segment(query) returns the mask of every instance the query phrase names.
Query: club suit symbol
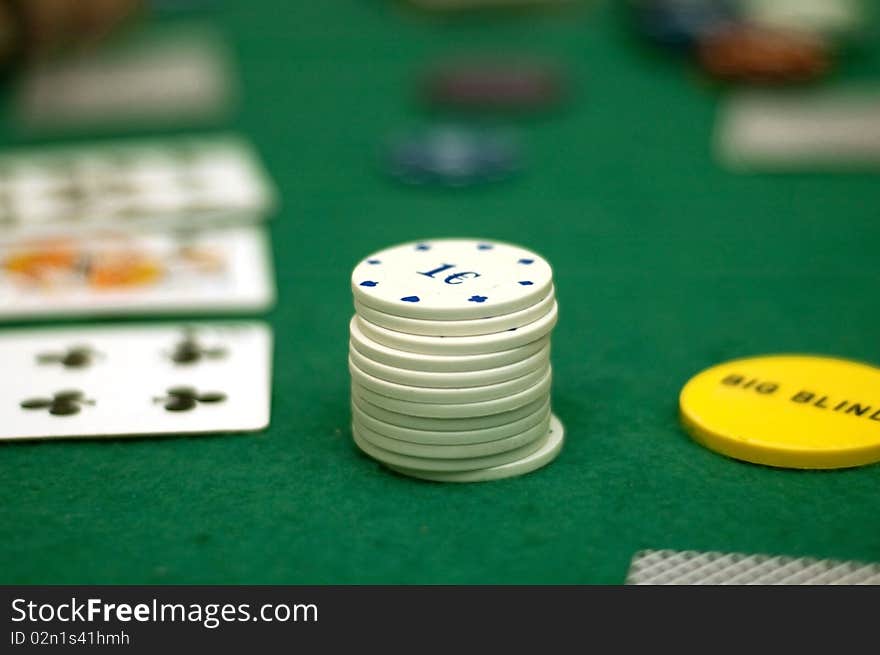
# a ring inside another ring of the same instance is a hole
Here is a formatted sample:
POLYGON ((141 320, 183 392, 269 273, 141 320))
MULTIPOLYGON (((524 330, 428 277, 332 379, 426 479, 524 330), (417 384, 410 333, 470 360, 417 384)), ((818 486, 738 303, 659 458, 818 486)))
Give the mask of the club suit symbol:
POLYGON ((154 398, 154 402, 163 403, 165 410, 177 412, 184 411, 189 411, 197 407, 201 403, 211 404, 224 402, 227 398, 226 394, 219 392, 198 392, 194 387, 173 387, 166 390, 166 396, 154 398))
POLYGON ((57 392, 50 397, 41 397, 26 399, 19 404, 21 408, 27 410, 47 410, 51 415, 60 416, 68 416, 78 414, 84 405, 93 405, 96 403, 92 400, 86 399, 82 392, 75 390, 65 390, 57 392))
POLYGON ((172 361, 178 364, 192 364, 197 363, 205 359, 221 359, 227 356, 227 349, 223 347, 206 347, 199 342, 193 330, 187 330, 184 334, 182 340, 175 345, 170 357, 172 361))
POLYGON ((96 359, 101 355, 89 346, 83 345, 77 345, 60 352, 48 352, 37 354, 37 361, 39 365, 55 364, 59 364, 65 368, 74 369, 86 368, 92 365, 96 359))

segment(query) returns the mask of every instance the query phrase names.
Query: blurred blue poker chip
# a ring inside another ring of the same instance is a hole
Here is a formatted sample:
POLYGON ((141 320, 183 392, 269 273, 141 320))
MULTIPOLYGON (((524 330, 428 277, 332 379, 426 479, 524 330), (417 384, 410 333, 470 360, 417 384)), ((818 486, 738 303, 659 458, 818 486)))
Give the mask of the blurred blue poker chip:
POLYGON ((421 184, 433 183, 453 186, 463 186, 505 179, 521 168, 522 153, 519 141, 512 131, 455 125, 434 125, 397 136, 389 141, 386 154, 386 163, 389 174, 406 183, 421 184))
POLYGON ((739 13, 738 5, 730 0, 637 0, 632 4, 635 26, 640 35, 657 45, 682 50, 690 50, 703 38, 738 21, 739 13))

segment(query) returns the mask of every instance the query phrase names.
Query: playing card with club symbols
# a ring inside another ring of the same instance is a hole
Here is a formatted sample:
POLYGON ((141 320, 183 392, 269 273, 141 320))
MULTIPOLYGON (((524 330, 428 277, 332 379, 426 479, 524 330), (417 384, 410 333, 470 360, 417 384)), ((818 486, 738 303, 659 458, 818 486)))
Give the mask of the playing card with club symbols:
POLYGON ((195 231, 154 232, 105 231, 81 236, 29 237, 0 243, 0 321, 57 315, 121 315, 183 312, 248 311, 264 309, 274 303, 274 285, 268 245, 263 229, 255 226, 195 231))
POLYGON ((184 325, 153 325, 1 331, 0 336, 0 359, 3 363, 3 374, 0 378, 0 440, 140 436, 260 431, 270 424, 272 336, 269 327, 259 322, 203 322, 184 325))
POLYGON ((275 205, 275 193, 254 149, 243 139, 231 136, 197 137, 180 136, 161 139, 109 142, 93 145, 47 146, 9 151, 0 154, 0 239, 35 234, 79 233, 98 228, 114 229, 179 227, 190 228, 254 221, 264 218, 275 205))

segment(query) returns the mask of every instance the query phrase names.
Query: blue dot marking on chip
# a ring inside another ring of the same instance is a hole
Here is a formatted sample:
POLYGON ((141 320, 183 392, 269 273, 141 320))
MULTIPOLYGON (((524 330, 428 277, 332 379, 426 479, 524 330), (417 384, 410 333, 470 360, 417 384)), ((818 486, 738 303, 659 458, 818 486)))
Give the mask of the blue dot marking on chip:
POLYGON ((477 295, 473 295, 475 296, 471 296, 468 300, 471 302, 475 302, 480 303, 485 302, 488 298, 485 296, 477 295))
POLYGON ((533 282, 531 281, 526 280, 522 281, 519 281, 519 284, 523 286, 529 286, 533 285, 533 282))
POLYGON ((367 287, 374 287, 378 285, 378 282, 369 280, 367 280, 360 283, 360 286, 367 287))
POLYGON ((523 258, 523 259, 518 260, 518 263, 526 265, 530 265, 535 261, 532 259, 523 258))
POLYGON ((426 244, 418 244, 415 248, 416 250, 421 251, 426 251, 430 249, 430 246, 426 244))
POLYGON ((399 300, 406 302, 410 302, 413 303, 421 301, 419 300, 421 299, 417 296, 405 296, 407 297, 403 297, 399 300))
POLYGON ((477 245, 477 249, 480 250, 489 250, 493 248, 494 247, 490 244, 486 244, 482 243, 477 245))
POLYGON ((380 264, 381 262, 381 260, 375 259, 371 259, 367 260, 367 263, 373 265, 380 264))

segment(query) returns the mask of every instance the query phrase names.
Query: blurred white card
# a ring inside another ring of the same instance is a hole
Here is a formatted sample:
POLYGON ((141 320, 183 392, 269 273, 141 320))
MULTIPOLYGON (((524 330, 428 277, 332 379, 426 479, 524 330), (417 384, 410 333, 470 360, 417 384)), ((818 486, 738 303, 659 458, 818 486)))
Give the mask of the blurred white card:
POLYGON ((189 232, 183 231, 145 232, 107 231, 79 236, 25 238, 0 243, 0 321, 61 315, 90 316, 251 311, 266 309, 274 300, 274 287, 266 236, 259 226, 189 232))
POLYGON ((735 169, 781 171, 794 170, 828 171, 835 170, 880 170, 880 88, 823 89, 811 91, 740 91, 730 96, 721 108, 716 129, 716 151, 720 162, 735 169))
POLYGON ((237 92, 231 54, 220 34, 207 26, 186 26, 156 28, 122 34, 109 43, 93 50, 50 61, 25 71, 18 85, 15 103, 18 122, 25 130, 44 132, 82 130, 97 131, 166 127, 218 121, 228 115, 235 103, 237 92))
POLYGON ((274 207, 276 194, 256 150, 247 140, 232 134, 203 136, 180 136, 152 139, 115 140, 73 145, 36 146, 0 152, 0 240, 10 235, 69 232, 76 233, 100 228, 135 229, 174 227, 193 228, 221 223, 251 222, 265 218, 274 207))
POLYGON ((749 22, 772 29, 801 31, 834 38, 859 33, 869 20, 864 0, 739 0, 739 5, 744 15, 748 17, 749 22))

